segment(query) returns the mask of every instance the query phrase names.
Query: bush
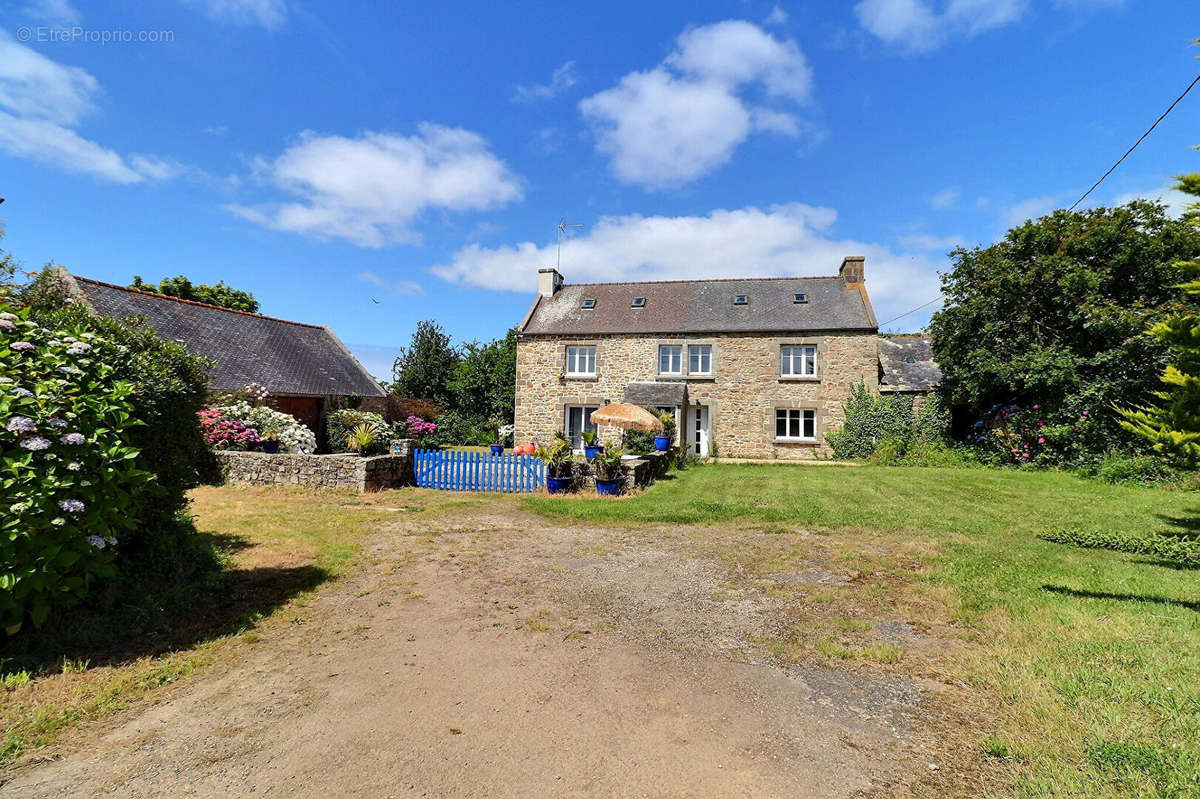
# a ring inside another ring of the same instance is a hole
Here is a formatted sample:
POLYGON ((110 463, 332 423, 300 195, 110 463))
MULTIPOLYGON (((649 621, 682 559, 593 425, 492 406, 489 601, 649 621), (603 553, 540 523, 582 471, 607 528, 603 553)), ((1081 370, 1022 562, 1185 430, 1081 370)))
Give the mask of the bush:
POLYGON ((251 443, 255 443, 269 433, 276 436, 282 452, 310 454, 316 450, 316 437, 312 431, 293 416, 262 405, 254 406, 243 400, 230 405, 207 409, 198 414, 202 421, 207 423, 207 432, 210 445, 217 449, 244 449, 251 443))
MULTIPOLYGON (((141 317, 119 320, 94 315, 83 306, 67 302, 65 288, 54 272, 46 269, 19 296, 30 308, 30 318, 44 326, 86 328, 124 350, 120 357, 108 362, 115 378, 131 384, 132 416, 142 423, 126 431, 127 444, 140 451, 134 465, 156 477, 141 486, 136 495, 134 513, 140 524, 122 540, 122 559, 139 556, 144 545, 160 548, 165 542, 149 540, 161 536, 195 535, 175 518, 187 507, 186 492, 202 483, 218 483, 220 470, 203 437, 196 414, 206 403, 210 362, 191 354, 180 344, 159 338, 141 317)), ((177 544, 190 552, 191 545, 175 543, 165 545, 173 549, 177 544)))
POLYGON ((343 409, 329 413, 326 417, 326 432, 328 439, 328 447, 331 452, 339 453, 352 451, 347 442, 353 431, 361 425, 365 425, 375 433, 375 440, 360 454, 371 455, 387 452, 391 439, 403 437, 403 425, 393 425, 384 420, 383 416, 373 412, 349 409, 343 409))
POLYGON ((1140 535, 1121 532, 1092 531, 1073 529, 1061 529, 1043 533, 1040 537, 1044 540, 1084 548, 1109 550, 1149 556, 1190 568, 1200 567, 1200 541, 1193 534, 1156 534, 1140 535))
POLYGON ((441 446, 463 445, 468 446, 483 446, 493 443, 493 436, 491 432, 478 424, 476 420, 457 410, 449 410, 438 417, 435 431, 417 438, 422 444, 431 443, 441 446))
POLYGON ((1105 482, 1114 484, 1125 483, 1151 483, 1164 482, 1175 478, 1178 474, 1159 456, 1132 456, 1116 453, 1109 453, 1095 471, 1095 476, 1105 482))
POLYGON ((623 434, 622 444, 627 453, 635 455, 641 455, 646 454, 655 450, 654 441, 654 434, 648 431, 634 430, 626 430, 623 434))
POLYGON ((949 426, 948 417, 939 398, 933 395, 927 397, 923 406, 914 414, 914 396, 899 394, 877 394, 867 389, 864 383, 858 382, 851 387, 850 399, 843 405, 845 422, 841 429, 828 433, 826 439, 838 459, 870 459, 882 448, 874 462, 902 458, 909 448, 917 444, 942 444, 946 439, 949 426))
POLYGON ((129 353, 82 325, 55 330, 30 322, 28 309, 18 316, 8 305, 0 305, 0 371, 5 389, 0 395, 0 458, 4 504, 0 532, 0 624, 13 635, 27 619, 40 626, 54 608, 72 606, 86 597, 96 578, 112 576, 118 537, 135 526, 137 519, 133 489, 153 476, 135 467, 138 450, 128 445, 129 430, 138 423, 133 416, 133 386, 119 378, 110 363, 121 362, 129 353))

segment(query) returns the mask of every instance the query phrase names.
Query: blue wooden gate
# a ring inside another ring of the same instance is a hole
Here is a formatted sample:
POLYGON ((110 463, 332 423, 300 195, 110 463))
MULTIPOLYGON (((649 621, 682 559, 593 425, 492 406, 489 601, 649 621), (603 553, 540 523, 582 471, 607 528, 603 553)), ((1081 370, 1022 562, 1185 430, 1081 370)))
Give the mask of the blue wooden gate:
POLYGON ((416 449, 414 463, 415 482, 419 487, 443 490, 498 492, 531 492, 545 485, 545 463, 534 456, 505 453, 498 455, 477 451, 416 449))

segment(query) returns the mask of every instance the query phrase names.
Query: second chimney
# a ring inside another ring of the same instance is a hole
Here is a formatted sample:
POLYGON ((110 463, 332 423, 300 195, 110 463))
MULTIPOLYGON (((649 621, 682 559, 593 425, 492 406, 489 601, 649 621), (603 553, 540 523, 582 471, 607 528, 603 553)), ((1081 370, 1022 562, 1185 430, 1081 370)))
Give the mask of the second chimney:
POLYGON ((863 283, 865 279, 864 272, 865 256, 845 256, 839 270, 839 275, 846 284, 850 284, 863 283))
POLYGON ((538 273, 538 292, 541 297, 552 297, 563 286, 563 277, 555 268, 541 268, 538 273))

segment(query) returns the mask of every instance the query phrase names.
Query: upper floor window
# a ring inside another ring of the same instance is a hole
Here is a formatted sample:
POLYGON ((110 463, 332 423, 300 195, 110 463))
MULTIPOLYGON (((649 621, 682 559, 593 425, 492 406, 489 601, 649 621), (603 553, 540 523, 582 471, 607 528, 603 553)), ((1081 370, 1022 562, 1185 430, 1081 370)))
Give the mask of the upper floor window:
POLYGON ((661 345, 659 348, 659 374, 682 374, 682 345, 661 345))
POLYGON ((781 351, 781 377, 812 377, 816 375, 816 361, 817 347, 813 345, 800 345, 796 346, 782 346, 781 351))
POLYGON ((711 345, 689 345, 688 350, 689 361, 688 366, 689 374, 696 375, 704 375, 712 373, 712 349, 711 345))
POLYGON ((596 346, 568 346, 566 350, 566 374, 572 376, 596 376, 596 346))
POLYGON ((733 296, 733 305, 748 305, 748 295, 742 294, 738 294, 733 296))
POLYGON ((641 308, 646 306, 646 297, 634 297, 631 302, 631 307, 636 308, 641 308))

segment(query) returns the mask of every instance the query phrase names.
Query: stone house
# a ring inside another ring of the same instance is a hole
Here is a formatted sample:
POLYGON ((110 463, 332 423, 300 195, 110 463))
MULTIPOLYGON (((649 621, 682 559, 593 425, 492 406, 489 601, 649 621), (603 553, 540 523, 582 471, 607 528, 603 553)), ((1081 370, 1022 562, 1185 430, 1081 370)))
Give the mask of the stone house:
MULTIPOLYGON (((579 446, 579 433, 593 428, 587 416, 606 402, 628 402, 675 411, 682 445, 689 454, 769 459, 803 459, 828 451, 825 434, 843 424, 843 403, 856 381, 877 392, 892 373, 881 368, 879 327, 865 286, 864 257, 845 257, 836 276, 583 284, 566 284, 555 269, 540 269, 538 295, 518 330, 515 440, 545 443, 561 429, 579 446)), ((600 429, 601 439, 618 441, 621 431, 600 429)))
POLYGON ((265 387, 271 394, 270 403, 318 432, 328 405, 344 402, 348 397, 383 398, 385 392, 330 328, 235 310, 98 281, 73 275, 60 265, 55 271, 72 300, 82 303, 97 314, 114 318, 142 317, 160 338, 178 342, 192 353, 213 360, 208 390, 215 395, 240 389, 253 382, 265 387))

